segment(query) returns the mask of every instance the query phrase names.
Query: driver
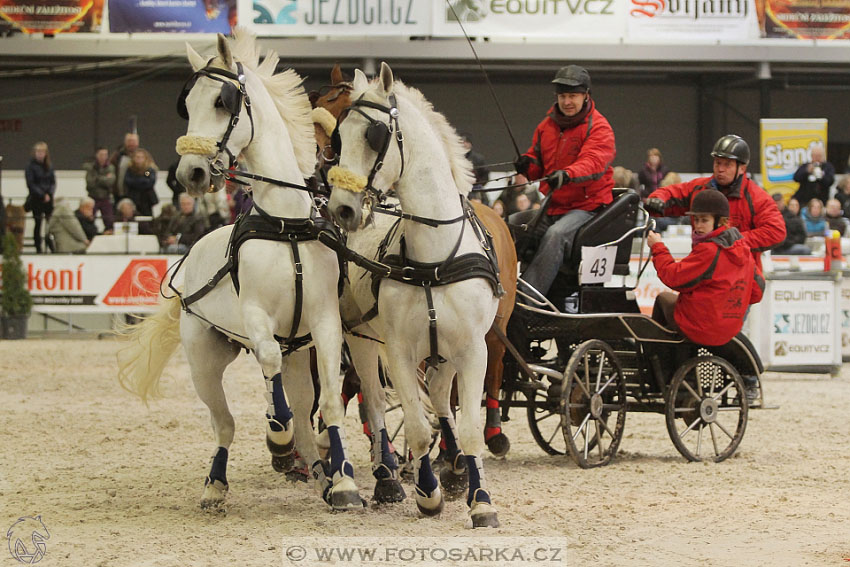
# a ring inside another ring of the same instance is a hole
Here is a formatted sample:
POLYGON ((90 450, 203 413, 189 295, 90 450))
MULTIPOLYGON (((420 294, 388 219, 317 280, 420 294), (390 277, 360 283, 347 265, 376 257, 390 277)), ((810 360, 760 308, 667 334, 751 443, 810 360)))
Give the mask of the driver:
MULTIPOLYGON (((611 165, 616 153, 614 133, 606 118, 597 110, 591 95, 591 83, 589 73, 581 66, 570 65, 560 68, 553 79, 556 101, 534 131, 531 148, 514 163, 517 173, 514 183, 519 184, 532 180, 545 179, 540 188, 545 195, 551 193, 549 204, 536 229, 545 232, 533 260, 522 275, 523 279, 545 296, 556 277, 566 249, 571 246, 575 235, 581 226, 591 219, 599 208, 613 201, 613 169, 611 165)), ((510 217, 511 224, 521 224, 530 220, 525 211, 510 217)))
POLYGON ((757 264, 761 269, 761 253, 783 242, 785 238, 785 223, 775 201, 760 187, 746 175, 750 154, 749 145, 740 136, 729 134, 718 139, 711 153, 713 160, 713 176, 700 178, 658 189, 650 194, 644 207, 652 213, 661 216, 681 216, 693 202, 694 198, 703 190, 716 189, 722 192, 729 202, 731 226, 737 228, 743 236, 745 244, 752 249, 752 254, 757 264))

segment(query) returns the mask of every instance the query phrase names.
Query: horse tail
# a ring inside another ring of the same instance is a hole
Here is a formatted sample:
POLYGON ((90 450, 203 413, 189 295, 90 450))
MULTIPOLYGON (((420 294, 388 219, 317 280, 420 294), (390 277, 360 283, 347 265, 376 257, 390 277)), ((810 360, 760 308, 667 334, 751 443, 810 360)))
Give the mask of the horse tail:
POLYGON ((166 364, 173 354, 180 342, 179 329, 181 304, 177 297, 162 300, 159 308, 153 315, 146 317, 139 323, 121 325, 116 333, 129 344, 117 352, 119 384, 126 390, 138 396, 146 403, 149 397, 159 397, 159 380, 166 364))

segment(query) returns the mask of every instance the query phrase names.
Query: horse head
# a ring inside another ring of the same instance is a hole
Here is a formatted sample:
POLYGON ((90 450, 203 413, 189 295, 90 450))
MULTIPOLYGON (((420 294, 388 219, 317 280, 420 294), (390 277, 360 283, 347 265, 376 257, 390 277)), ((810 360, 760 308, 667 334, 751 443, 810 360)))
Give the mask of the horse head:
POLYGON ((318 156, 318 168, 324 168, 335 163, 338 157, 334 150, 331 140, 339 118, 350 106, 352 84, 344 79, 340 66, 336 64, 333 68, 330 75, 331 81, 329 85, 322 86, 319 90, 310 92, 310 99, 313 109, 311 114, 314 124, 316 142, 319 149, 318 156))
POLYGON ((246 77, 242 64, 234 59, 228 40, 219 33, 217 44, 217 55, 208 61, 187 44, 187 56, 194 73, 187 82, 178 100, 178 113, 189 121, 187 134, 177 139, 177 152, 181 157, 176 174, 178 179, 192 196, 200 196, 207 192, 220 190, 225 184, 224 172, 234 164, 237 156, 253 140, 254 124, 250 109, 250 101, 246 89, 246 77))
POLYGON ((379 77, 370 84, 362 70, 356 70, 350 97, 353 101, 346 115, 337 126, 338 135, 334 150, 339 154, 340 163, 329 171, 329 181, 333 187, 329 207, 337 222, 346 230, 353 231, 364 225, 371 215, 372 204, 384 195, 400 177, 403 171, 403 141, 399 124, 399 114, 393 90, 394 81, 392 71, 386 63, 382 63, 379 77))

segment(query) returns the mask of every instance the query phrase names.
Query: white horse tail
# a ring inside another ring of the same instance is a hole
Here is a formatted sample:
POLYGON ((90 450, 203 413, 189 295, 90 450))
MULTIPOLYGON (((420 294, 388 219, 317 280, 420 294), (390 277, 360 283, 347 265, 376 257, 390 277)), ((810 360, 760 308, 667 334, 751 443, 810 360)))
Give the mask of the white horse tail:
POLYGON ((179 299, 175 297, 162 300, 159 308, 153 315, 146 317, 139 323, 121 326, 117 331, 118 336, 129 343, 116 354, 119 368, 118 379, 123 388, 139 397, 146 402, 149 397, 159 397, 159 380, 166 364, 180 343, 179 329, 181 305, 179 299))

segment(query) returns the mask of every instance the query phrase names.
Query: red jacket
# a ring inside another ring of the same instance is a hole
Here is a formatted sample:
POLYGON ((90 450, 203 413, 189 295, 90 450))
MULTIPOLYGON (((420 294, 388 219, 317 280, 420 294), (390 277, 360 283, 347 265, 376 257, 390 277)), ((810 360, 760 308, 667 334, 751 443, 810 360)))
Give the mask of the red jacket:
POLYGON ((726 344, 741 330, 748 305, 761 301, 764 288, 764 281, 741 232, 734 228, 720 228, 717 235, 704 242, 694 245, 691 253, 681 261, 676 262, 663 242, 656 243, 652 248, 654 266, 661 281, 669 287, 680 292, 674 311, 675 321, 685 336, 695 343, 712 346, 726 344))
MULTIPOLYGON (((584 120, 576 126, 563 131, 549 115, 535 129, 531 146, 525 154, 533 160, 528 170, 527 177, 532 180, 540 179, 557 170, 566 170, 571 180, 553 193, 547 215, 561 215, 576 209, 591 211, 613 201, 612 190, 614 186, 612 163, 616 154, 614 133, 606 118, 595 109, 595 105, 590 98, 591 109, 584 120)), ((539 188, 545 195, 551 190, 544 181, 539 188)))
MULTIPOLYGON (((765 191, 749 178, 744 177, 738 187, 723 193, 728 197, 730 208, 730 226, 737 228, 744 237, 744 243, 751 249, 757 265, 761 270, 761 253, 783 242, 786 234, 784 220, 775 202, 765 191)), ((650 194, 649 198, 658 198, 665 202, 665 216, 680 216, 687 212, 695 195, 704 189, 717 188, 712 177, 696 178, 688 183, 675 184, 659 189, 650 194)))

